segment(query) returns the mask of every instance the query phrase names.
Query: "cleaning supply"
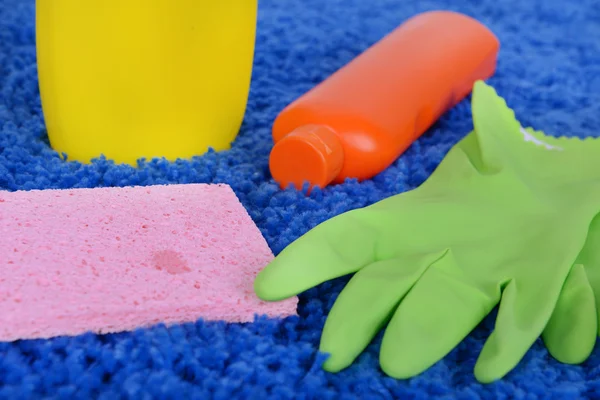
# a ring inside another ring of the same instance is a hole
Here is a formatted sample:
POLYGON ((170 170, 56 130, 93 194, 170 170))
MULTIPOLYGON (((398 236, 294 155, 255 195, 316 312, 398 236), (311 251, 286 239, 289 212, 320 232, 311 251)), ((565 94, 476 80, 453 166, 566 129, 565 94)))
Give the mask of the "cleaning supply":
MULTIPOLYGON (((600 141, 549 137, 532 129, 523 129, 512 111, 490 86, 478 80, 473 89, 472 107, 474 130, 453 147, 430 178, 416 189, 390 197, 372 205, 341 214, 319 225, 286 248, 255 279, 255 291, 263 300, 276 301, 287 298, 328 280, 354 274, 337 298, 323 329, 320 350, 330 355, 324 366, 327 371, 338 371, 349 366, 387 323, 380 351, 380 363, 383 371, 394 378, 409 378, 421 373, 448 354, 499 304, 499 310, 494 329, 482 350, 475 366, 475 376, 481 382, 491 382, 501 378, 516 366, 531 346, 543 333, 555 356, 566 362, 579 362, 587 358, 595 343, 596 306, 581 265, 600 258, 585 256, 584 248, 591 223, 600 212, 600 141)), ((598 264, 587 270, 593 279, 598 264)))
POLYGON ((447 110, 459 102, 470 92, 475 80, 489 78, 495 71, 499 42, 492 32, 479 22, 467 16, 452 11, 430 11, 413 17, 355 59, 285 108, 276 118, 273 128, 274 145, 270 157, 270 169, 273 177, 283 189, 292 184, 299 190, 307 182, 313 187, 343 182, 347 178, 368 179, 382 171, 392 163, 447 110))
POLYGON ((68 159, 85 162, 102 155, 117 162, 135 165, 140 158, 164 157, 169 160, 199 155, 211 148, 217 151, 227 149, 238 133, 245 113, 253 63, 257 10, 257 0, 235 0, 224 2, 155 0, 150 3, 142 0, 37 0, 36 5, 37 62, 42 106, 50 144, 59 153, 66 153, 68 159))
POLYGON ((86 332, 107 333, 131 330, 161 323, 168 324, 194 322, 198 319, 251 323, 257 313, 279 318, 296 315, 297 298, 280 303, 267 303, 257 298, 253 291, 253 280, 260 269, 273 259, 273 255, 260 232, 230 187, 225 185, 189 184, 140 187, 0 192, 0 336, 0 340, 7 341, 81 334, 86 332))

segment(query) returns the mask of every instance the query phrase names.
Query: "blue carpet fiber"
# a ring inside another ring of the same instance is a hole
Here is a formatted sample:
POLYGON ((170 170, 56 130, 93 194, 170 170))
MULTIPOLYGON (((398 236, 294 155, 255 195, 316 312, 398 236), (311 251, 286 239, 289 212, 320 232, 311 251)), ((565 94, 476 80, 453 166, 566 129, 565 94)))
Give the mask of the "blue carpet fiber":
MULTIPOLYGON (((0 189, 9 191, 51 188, 97 187, 178 183, 217 182, 230 184, 276 253, 317 224, 340 213, 363 206, 418 186, 428 177, 452 145, 472 129, 469 98, 449 112, 386 171, 366 182, 351 181, 306 195, 294 190, 280 191, 269 175, 268 156, 272 143, 269 130, 276 114, 287 104, 335 71, 413 14, 438 8, 461 11, 477 18, 496 32, 502 44, 497 74, 489 81, 515 110, 524 125, 531 125, 552 135, 592 136, 600 132, 600 4, 598 0, 561 1, 557 0, 460 1, 442 0, 401 1, 395 0, 261 0, 254 74, 245 123, 231 150, 204 154, 191 160, 172 162, 157 160, 142 162, 138 168, 118 165, 101 158, 88 165, 63 161, 48 145, 37 86, 35 47, 35 5, 33 0, 0 0, 0 189)), ((600 398, 600 346, 583 366, 565 366, 553 360, 538 341, 515 370, 504 379, 489 385, 477 384, 472 373, 477 356, 494 323, 491 315, 454 351, 422 375, 402 382, 385 376, 378 367, 379 336, 351 368, 334 375, 320 369, 325 356, 318 353, 319 336, 328 312, 347 277, 323 284, 301 295, 298 317, 275 321, 260 317, 251 324, 230 324, 202 321, 169 328, 162 326, 131 332, 101 336, 88 334, 77 337, 0 344, 0 398, 131 399, 426 399, 565 399, 600 398)))

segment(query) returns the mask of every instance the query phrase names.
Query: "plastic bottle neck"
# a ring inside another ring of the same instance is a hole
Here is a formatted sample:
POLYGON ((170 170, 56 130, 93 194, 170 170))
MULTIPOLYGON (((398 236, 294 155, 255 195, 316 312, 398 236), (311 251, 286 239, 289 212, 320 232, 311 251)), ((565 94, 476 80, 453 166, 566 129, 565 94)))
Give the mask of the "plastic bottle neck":
POLYGON ((337 177, 343 167, 344 159, 344 152, 342 143, 337 133, 332 129, 324 125, 305 125, 294 130, 275 144, 271 152, 269 163, 272 176, 282 188, 286 188, 292 183, 297 190, 301 190, 306 182, 313 186, 325 187, 337 177))

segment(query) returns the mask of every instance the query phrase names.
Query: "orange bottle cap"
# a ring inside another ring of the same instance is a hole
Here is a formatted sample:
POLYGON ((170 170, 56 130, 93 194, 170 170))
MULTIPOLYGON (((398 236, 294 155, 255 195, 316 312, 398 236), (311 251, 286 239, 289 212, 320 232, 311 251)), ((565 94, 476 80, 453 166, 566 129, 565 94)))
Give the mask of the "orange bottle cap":
POLYGON ((299 191, 306 182, 313 186, 325 187, 337 177, 343 165, 344 153, 341 141, 333 130, 323 125, 306 125, 298 128, 277 142, 272 149, 269 162, 272 176, 283 189, 292 183, 299 191))

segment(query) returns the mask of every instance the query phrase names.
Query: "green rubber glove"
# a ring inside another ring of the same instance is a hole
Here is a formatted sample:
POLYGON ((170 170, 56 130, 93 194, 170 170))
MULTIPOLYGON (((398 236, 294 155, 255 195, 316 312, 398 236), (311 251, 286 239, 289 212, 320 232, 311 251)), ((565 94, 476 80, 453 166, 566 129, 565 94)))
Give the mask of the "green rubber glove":
POLYGON ((583 251, 591 222, 600 208, 600 141, 548 137, 531 129, 524 130, 504 101, 493 89, 480 81, 474 85, 472 100, 474 131, 453 147, 430 178, 418 188, 389 198, 367 207, 342 214, 319 225, 286 248, 257 277, 254 290, 262 300, 277 301, 296 295, 325 281, 354 273, 334 304, 323 329, 320 350, 330 355, 323 368, 334 373, 349 366, 381 329, 386 328, 380 352, 380 365, 385 373, 396 378, 408 378, 419 374, 441 359, 456 346, 499 304, 499 308, 494 331, 487 340, 475 367, 475 376, 481 382, 490 382, 502 377, 516 366, 533 343, 544 333, 544 340, 554 356, 566 362, 578 362, 586 358, 593 348, 597 325, 596 307, 584 266, 589 258, 583 251))

